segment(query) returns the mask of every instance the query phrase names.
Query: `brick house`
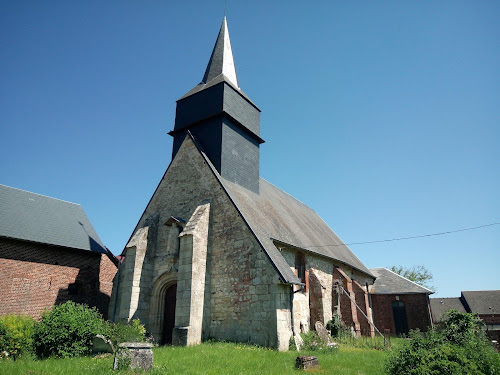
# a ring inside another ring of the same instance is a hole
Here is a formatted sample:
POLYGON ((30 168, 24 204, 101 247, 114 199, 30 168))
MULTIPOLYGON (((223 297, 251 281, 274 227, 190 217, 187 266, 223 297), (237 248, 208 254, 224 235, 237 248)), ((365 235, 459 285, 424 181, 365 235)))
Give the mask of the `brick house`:
POLYGON ((236 74, 225 17, 202 81, 178 100, 174 129, 169 133, 173 138, 172 160, 134 230, 122 254, 125 258, 116 276, 110 308, 111 319, 128 321, 139 317, 156 339, 166 344, 193 345, 210 338, 252 343, 286 350, 291 336, 311 329, 317 321, 327 323, 336 312, 342 312, 342 319, 358 333, 364 330, 372 334, 372 309, 369 303, 368 287, 373 284, 375 277, 367 268, 313 210, 259 176, 259 149, 264 140, 260 137, 260 110, 240 88, 236 74))
POLYGON ((484 322, 484 328, 488 336, 500 343, 500 290, 484 290, 482 291, 462 291, 460 297, 456 298, 431 298, 430 303, 433 321, 435 324, 439 324, 443 317, 444 313, 451 309, 461 312, 474 313, 484 322))
POLYGON ((407 334, 411 330, 419 329, 421 331, 426 331, 432 327, 432 321, 430 308, 429 295, 434 293, 433 291, 417 284, 385 268, 371 268, 370 270, 376 278, 375 282, 370 288, 370 294, 373 312, 373 317, 375 325, 382 333, 389 333, 393 335, 407 334))
POLYGON ((25 313, 38 319, 45 308, 71 300, 97 307, 103 315, 107 316, 113 278, 117 269, 117 260, 103 245, 80 205, 2 185, 0 187, 0 315, 25 313))

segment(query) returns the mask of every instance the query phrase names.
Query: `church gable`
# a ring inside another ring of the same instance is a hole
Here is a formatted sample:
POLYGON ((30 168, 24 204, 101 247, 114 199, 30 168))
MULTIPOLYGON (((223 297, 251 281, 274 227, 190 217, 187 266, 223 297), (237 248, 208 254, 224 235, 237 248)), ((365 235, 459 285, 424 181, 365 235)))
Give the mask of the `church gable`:
MULTIPOLYGON (((183 143, 160 183, 139 222, 135 234, 126 249, 124 269, 120 282, 119 302, 117 307, 119 319, 133 319, 139 317, 153 334, 161 340, 164 323, 164 299, 169 285, 191 282, 186 275, 183 259, 184 237, 193 228, 188 228, 198 207, 209 204, 208 236, 206 247, 206 273, 203 281, 204 289, 202 303, 198 286, 198 300, 204 306, 202 317, 203 336, 240 341, 251 341, 265 345, 276 345, 276 331, 275 290, 280 277, 264 254, 260 245, 234 206, 216 177, 215 172, 197 148, 189 135, 183 143), (246 326, 241 326, 243 320, 246 326)), ((186 305, 176 308, 175 326, 183 327, 194 318, 187 313, 181 313, 182 309, 186 310, 186 305)), ((177 303, 182 297, 181 284, 177 284, 177 303)), ((192 273, 194 282, 199 273, 192 273)))

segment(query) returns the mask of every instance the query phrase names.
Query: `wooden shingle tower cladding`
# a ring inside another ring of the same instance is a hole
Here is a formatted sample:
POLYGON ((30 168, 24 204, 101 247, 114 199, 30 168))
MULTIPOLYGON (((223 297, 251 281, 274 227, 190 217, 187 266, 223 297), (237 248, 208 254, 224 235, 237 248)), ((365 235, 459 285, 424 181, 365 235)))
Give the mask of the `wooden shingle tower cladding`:
POLYGON ((196 86, 181 98, 177 102, 175 125, 174 130, 168 133, 174 137, 172 159, 176 155, 189 130, 193 135, 221 176, 256 193, 259 191, 259 145, 264 142, 260 137, 260 109, 239 89, 225 16, 202 82, 196 86))

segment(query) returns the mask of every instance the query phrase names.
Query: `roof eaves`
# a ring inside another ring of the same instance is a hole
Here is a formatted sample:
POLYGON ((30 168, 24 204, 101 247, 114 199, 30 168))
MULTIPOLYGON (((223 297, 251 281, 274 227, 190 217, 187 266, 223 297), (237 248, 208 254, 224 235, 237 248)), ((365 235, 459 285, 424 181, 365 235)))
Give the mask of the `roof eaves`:
POLYGON ((371 272, 369 273, 360 269, 337 258, 332 257, 322 254, 316 252, 312 250, 294 245, 285 242, 275 238, 271 238, 272 241, 283 245, 284 246, 289 247, 305 252, 312 254, 316 256, 321 257, 335 261, 352 268, 369 276, 375 280, 376 278, 371 272))

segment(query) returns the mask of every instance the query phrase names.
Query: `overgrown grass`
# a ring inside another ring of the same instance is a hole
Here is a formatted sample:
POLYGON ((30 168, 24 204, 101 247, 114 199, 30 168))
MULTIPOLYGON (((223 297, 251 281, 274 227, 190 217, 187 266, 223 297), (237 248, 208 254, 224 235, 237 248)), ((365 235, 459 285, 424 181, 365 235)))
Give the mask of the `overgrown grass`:
MULTIPOLYGON (((343 375, 371 375, 384 374, 384 363, 388 356, 388 351, 342 346, 335 352, 325 352, 319 351, 298 353, 293 351, 283 352, 249 345, 229 343, 209 342, 198 346, 190 347, 160 347, 154 349, 154 369, 147 374, 163 374, 167 373, 186 374, 290 374, 298 375, 295 369, 295 358, 299 355, 314 355, 318 357, 320 369, 312 371, 316 373, 333 373, 343 375)), ((51 358, 43 360, 23 359, 17 361, 5 360, 0 360, 0 374, 47 375, 80 374, 131 374, 131 371, 115 371, 111 370, 113 360, 112 355, 105 356, 58 359, 51 358)))

